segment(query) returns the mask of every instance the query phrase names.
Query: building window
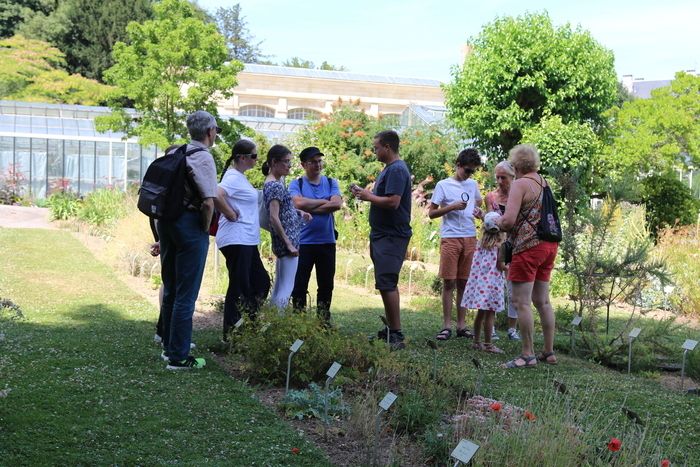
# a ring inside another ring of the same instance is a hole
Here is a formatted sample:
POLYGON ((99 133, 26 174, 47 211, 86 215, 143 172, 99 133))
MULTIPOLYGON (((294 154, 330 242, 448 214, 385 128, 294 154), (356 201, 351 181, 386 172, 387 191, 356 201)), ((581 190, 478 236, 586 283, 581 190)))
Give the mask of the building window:
POLYGON ((304 108, 296 108, 288 111, 287 117, 288 119, 309 120, 318 120, 321 116, 320 112, 312 109, 304 108))
POLYGON ((269 107, 258 105, 248 105, 240 107, 239 112, 239 116, 255 117, 275 118, 275 113, 273 109, 269 107))

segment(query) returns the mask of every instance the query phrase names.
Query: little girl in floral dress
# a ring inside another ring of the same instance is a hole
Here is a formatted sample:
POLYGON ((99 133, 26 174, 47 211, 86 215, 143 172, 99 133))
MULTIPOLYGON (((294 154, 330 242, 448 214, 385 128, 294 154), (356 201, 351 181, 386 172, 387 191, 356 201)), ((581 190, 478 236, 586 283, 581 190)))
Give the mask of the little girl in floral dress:
POLYGON ((505 234, 500 232, 496 229, 487 230, 488 226, 485 222, 482 226, 482 235, 474 254, 470 273, 462 300, 462 307, 478 310, 474 323, 474 349, 500 354, 504 352, 490 341, 496 313, 504 310, 504 277, 503 272, 506 268, 500 246, 505 242, 505 234), (484 344, 480 343, 480 337, 483 330, 484 344))

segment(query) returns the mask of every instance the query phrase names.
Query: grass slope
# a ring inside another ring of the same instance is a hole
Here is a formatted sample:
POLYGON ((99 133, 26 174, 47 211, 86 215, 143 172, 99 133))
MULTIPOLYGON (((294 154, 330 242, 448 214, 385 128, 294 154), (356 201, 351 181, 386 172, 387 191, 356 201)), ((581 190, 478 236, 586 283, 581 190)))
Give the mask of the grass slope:
MULTIPOLYGON (((11 299, 23 309, 25 320, 1 324, 5 337, 0 343, 0 389, 11 388, 9 395, 0 400, 0 465, 154 465, 159 464, 204 465, 323 465, 328 462, 318 451, 251 397, 251 390, 244 384, 230 378, 210 360, 206 370, 174 373, 166 371, 157 347, 150 345, 156 309, 125 287, 107 267, 97 261, 68 232, 0 229, 0 297, 11 299), (290 453, 293 446, 301 449, 300 456, 290 453)), ((211 333, 202 339, 215 341, 211 333)))

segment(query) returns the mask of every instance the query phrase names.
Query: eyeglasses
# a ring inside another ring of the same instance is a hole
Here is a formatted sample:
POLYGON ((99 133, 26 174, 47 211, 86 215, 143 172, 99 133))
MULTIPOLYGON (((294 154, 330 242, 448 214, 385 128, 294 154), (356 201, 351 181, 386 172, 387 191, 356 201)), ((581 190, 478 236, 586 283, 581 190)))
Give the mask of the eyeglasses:
POLYGON ((257 159, 258 155, 257 153, 252 153, 250 154, 242 154, 239 156, 247 156, 251 158, 252 159, 257 159))
POLYGON ((309 160, 304 163, 311 165, 315 165, 319 166, 323 164, 323 160, 309 160))
POLYGON ((217 134, 221 134, 222 133, 222 129, 220 127, 216 126, 217 127, 213 127, 212 129, 216 129, 215 130, 217 134))

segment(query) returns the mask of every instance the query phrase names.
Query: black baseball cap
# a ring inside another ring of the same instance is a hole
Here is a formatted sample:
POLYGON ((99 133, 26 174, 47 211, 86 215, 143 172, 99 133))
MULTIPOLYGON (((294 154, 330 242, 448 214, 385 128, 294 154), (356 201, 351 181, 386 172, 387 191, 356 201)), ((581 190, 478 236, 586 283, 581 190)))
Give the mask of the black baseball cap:
POLYGON ((301 160, 301 162, 306 162, 313 157, 320 155, 320 156, 324 156, 324 154, 318 149, 320 148, 315 147, 311 146, 313 147, 308 147, 304 149, 301 151, 299 156, 301 160))

